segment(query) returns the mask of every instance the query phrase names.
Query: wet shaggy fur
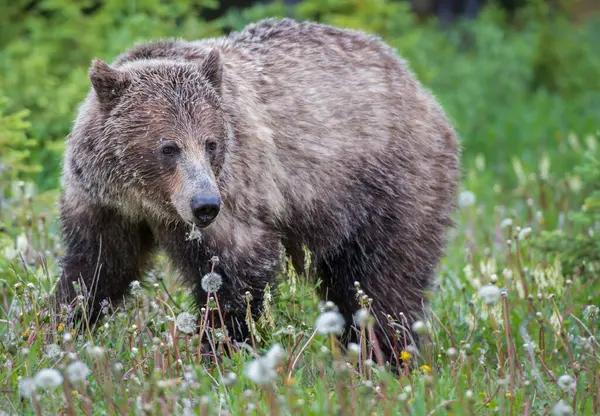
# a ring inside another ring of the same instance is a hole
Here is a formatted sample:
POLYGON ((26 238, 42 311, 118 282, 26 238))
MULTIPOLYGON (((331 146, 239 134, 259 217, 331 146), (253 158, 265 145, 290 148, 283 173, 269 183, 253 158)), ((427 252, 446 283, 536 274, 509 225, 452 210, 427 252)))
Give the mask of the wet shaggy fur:
MULTIPOLYGON (((216 271, 223 276, 223 285, 217 293, 231 334, 242 340, 248 334, 245 325, 245 291, 253 294, 254 313, 259 313, 263 290, 280 269, 282 246, 299 266, 303 243, 310 249, 317 276, 323 280, 322 295, 336 304, 349 325, 359 307, 353 282, 358 281, 372 303, 379 343, 389 358, 394 342, 387 314, 408 327, 422 314, 445 243, 447 229, 451 226, 459 172, 459 149, 454 129, 430 92, 423 88, 396 53, 377 38, 358 32, 312 23, 268 19, 225 37, 192 42, 165 40, 138 45, 117 58, 110 66, 96 59, 90 68, 91 90, 80 110, 68 140, 64 163, 61 221, 66 250, 58 293, 59 302, 73 301, 72 281, 81 278, 93 297, 89 318, 96 319, 104 299, 116 303, 128 293, 130 281, 141 280, 156 250, 163 250, 193 289, 199 304, 207 299, 199 281, 210 269, 213 255, 220 258, 216 271), (204 229, 195 228, 187 206, 192 194, 217 191, 222 207, 214 222, 204 229), (178 153, 173 159, 159 152, 164 143, 175 143, 178 153)), ((404 334, 397 345, 404 346, 404 334)))

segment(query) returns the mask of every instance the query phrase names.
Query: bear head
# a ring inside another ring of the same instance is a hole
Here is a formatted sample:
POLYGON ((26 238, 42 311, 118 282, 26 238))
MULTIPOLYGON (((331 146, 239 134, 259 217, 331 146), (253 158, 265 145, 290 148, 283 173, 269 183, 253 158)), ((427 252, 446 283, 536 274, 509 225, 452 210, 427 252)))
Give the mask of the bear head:
MULTIPOLYGON (((86 107, 81 111, 70 139, 90 153, 82 166, 77 168, 87 189, 102 189, 100 199, 123 205, 140 204, 151 214, 179 220, 204 228, 215 220, 221 207, 219 183, 233 138, 233 130, 221 107, 223 66, 219 50, 214 49, 201 60, 144 59, 128 62, 113 68, 99 59, 94 60, 88 72, 92 87, 86 107)), ((77 176, 73 173, 74 167, 70 165, 70 177, 77 176)), ((66 162, 73 164, 73 156, 66 162)), ((131 210, 139 212, 139 206, 131 210)))

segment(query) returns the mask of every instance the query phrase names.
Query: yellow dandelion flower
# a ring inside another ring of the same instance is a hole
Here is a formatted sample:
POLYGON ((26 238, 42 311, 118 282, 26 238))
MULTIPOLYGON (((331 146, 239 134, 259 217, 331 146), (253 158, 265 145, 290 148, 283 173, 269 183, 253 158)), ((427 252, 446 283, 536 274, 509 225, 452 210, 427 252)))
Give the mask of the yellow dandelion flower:
POLYGON ((61 333, 64 331, 65 325, 64 323, 60 323, 57 328, 58 332, 61 333))
POLYGON ((24 339, 28 338, 29 334, 29 330, 28 332, 27 330, 23 332, 22 335, 24 339))
POLYGON ((412 404, 415 400, 415 398, 413 397, 409 399, 408 402, 410 404, 412 404))
POLYGON ((420 368, 422 372, 423 372, 427 374, 431 372, 432 370, 430 366, 426 365, 422 365, 420 368))
POLYGON ((401 360, 405 362, 407 362, 411 360, 412 356, 408 351, 403 350, 401 353, 401 360))
POLYGON ((505 397, 509 398, 513 396, 511 393, 507 393, 506 392, 505 397))
POLYGON ((80 393, 76 390, 72 390, 72 394, 75 396, 79 394, 80 393))

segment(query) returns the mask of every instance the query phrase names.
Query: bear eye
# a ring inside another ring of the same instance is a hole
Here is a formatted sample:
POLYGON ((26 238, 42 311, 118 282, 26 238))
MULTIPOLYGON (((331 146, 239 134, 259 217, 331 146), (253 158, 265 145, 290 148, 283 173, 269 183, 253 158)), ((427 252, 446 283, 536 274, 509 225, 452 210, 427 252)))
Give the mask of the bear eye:
POLYGON ((171 142, 167 142, 162 145, 160 149, 161 153, 166 156, 172 156, 177 154, 179 150, 178 146, 175 144, 171 142))
POLYGON ((217 147, 217 143, 214 141, 210 141, 206 143, 206 149, 209 153, 213 153, 216 149, 217 147))

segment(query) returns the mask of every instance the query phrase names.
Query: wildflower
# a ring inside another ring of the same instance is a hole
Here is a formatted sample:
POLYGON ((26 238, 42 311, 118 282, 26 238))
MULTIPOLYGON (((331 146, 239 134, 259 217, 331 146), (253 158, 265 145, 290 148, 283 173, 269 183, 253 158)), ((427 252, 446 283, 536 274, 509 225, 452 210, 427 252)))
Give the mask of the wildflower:
POLYGON ((481 287, 478 292, 479 296, 483 298, 484 302, 489 305, 490 305, 496 302, 500 299, 501 291, 497 286, 493 285, 486 285, 481 287))
POLYGON ((415 333, 419 335, 423 335, 427 333, 428 329, 424 322, 420 320, 418 320, 413 323, 412 328, 412 329, 415 333))
POLYGON ((593 305, 589 305, 587 306, 586 306, 583 312, 583 315, 585 319, 590 320, 592 319, 598 315, 600 310, 597 306, 593 305))
POLYGON ((216 293, 220 288, 222 284, 222 278, 220 274, 213 272, 211 272, 203 276, 201 283, 202 288, 205 292, 210 293, 216 293))
POLYGON ((75 361, 68 365, 66 369, 67 377, 70 381, 75 383, 81 381, 85 380, 89 375, 90 371, 87 365, 80 361, 75 361))
POLYGON ((361 352, 361 346, 355 343, 349 343, 348 346, 348 354, 353 357, 359 357, 361 352))
POLYGON ((530 227, 526 227, 519 231, 518 238, 518 240, 524 240, 529 237, 530 233, 531 235, 532 230, 530 227))
POLYGON ((42 369, 34 376, 35 385, 40 388, 51 389, 58 387, 63 383, 63 377, 59 371, 54 369, 42 369))
POLYGON ((420 368, 423 373, 427 374, 431 373, 432 370, 430 366, 426 365, 422 365, 420 368))
POLYGON ((476 198, 474 193, 472 192, 467 190, 460 193, 458 201, 460 207, 462 208, 466 208, 472 206, 476 202, 476 198))
POLYGON ((404 350, 402 351, 401 352, 400 357, 403 362, 408 362, 410 361, 412 357, 411 353, 405 350, 404 350))
POLYGON ((72 341, 73 337, 70 333, 65 333, 63 337, 63 342, 66 343, 70 343, 72 341))
POLYGON ((356 321, 357 325, 361 327, 368 326, 373 323, 372 322, 371 315, 367 309, 363 308, 357 311, 354 315, 354 320, 356 321))
POLYGON ((46 346, 45 350, 45 354, 48 359, 52 360, 59 359, 62 354, 61 348, 56 344, 50 344, 46 346))
POLYGON ((143 292, 143 290, 139 281, 135 280, 130 283, 131 294, 136 297, 138 297, 142 296, 143 292))
POLYGON ((557 381, 558 385, 561 389, 567 391, 565 390, 573 389, 575 385, 573 378, 569 375, 565 374, 565 375, 560 376, 557 381))
POLYGON ((574 414, 572 408, 568 405, 561 399, 556 404, 552 409, 551 414, 554 416, 564 416, 570 415, 574 414))
POLYGON ((103 347, 99 346, 88 346, 87 348, 88 354, 92 357, 97 358, 101 358, 104 354, 105 351, 103 347))
POLYGON ((453 358, 457 356, 457 352, 456 348, 450 347, 452 348, 448 348, 448 350, 446 352, 447 356, 451 358, 453 358))
POLYGON ((175 323, 177 328, 182 332, 190 334, 196 331, 196 317, 188 312, 181 312, 177 317, 175 323))
POLYGON ((513 224, 513 220, 510 218, 506 218, 502 220, 500 224, 500 228, 504 228, 511 227, 513 224))
POLYGON ((329 333, 340 335, 343 331, 345 323, 344 319, 340 313, 335 311, 327 311, 329 312, 324 312, 318 317, 315 325, 317 330, 321 334, 331 334, 329 333))
POLYGON ((18 384, 18 388, 19 396, 23 398, 30 399, 32 395, 35 391, 36 386, 34 380, 31 378, 24 378, 26 379, 21 379, 18 384))
POLYGON ((62 333, 64 331, 65 325, 64 323, 60 323, 57 327, 57 331, 60 333, 62 333))
POLYGON ((275 344, 267 353, 264 357, 260 357, 247 364, 245 368, 245 375, 253 382, 260 385, 268 384, 274 381, 277 376, 276 368, 279 362, 284 357, 284 351, 279 344, 275 344))

